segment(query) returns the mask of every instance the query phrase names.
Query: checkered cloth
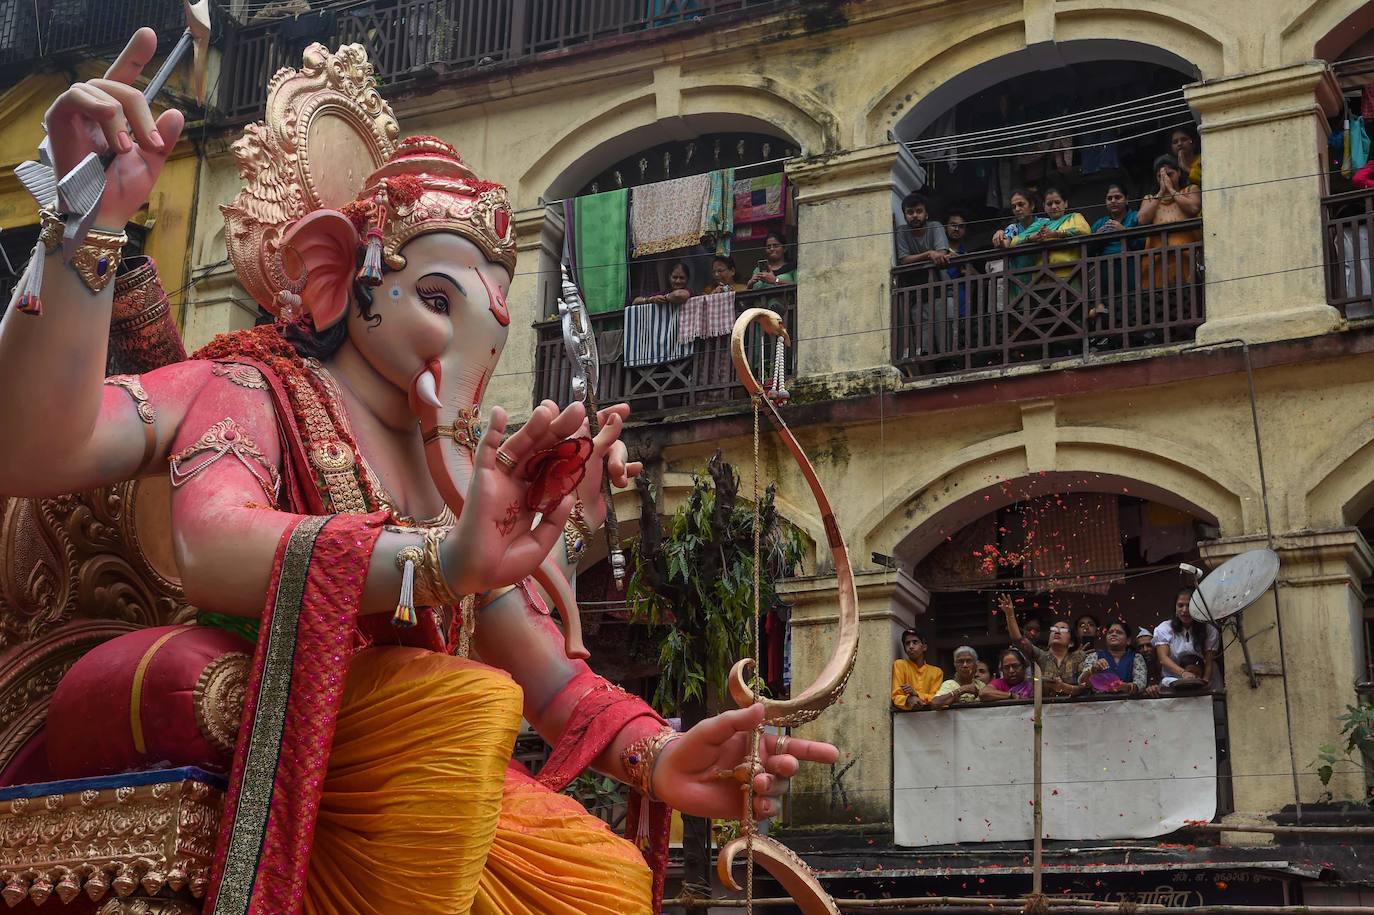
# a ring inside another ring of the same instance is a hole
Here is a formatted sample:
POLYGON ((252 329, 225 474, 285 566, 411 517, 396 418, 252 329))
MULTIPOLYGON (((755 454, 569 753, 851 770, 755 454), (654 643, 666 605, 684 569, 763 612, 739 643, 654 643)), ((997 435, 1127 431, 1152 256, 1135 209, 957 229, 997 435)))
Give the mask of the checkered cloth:
POLYGON ((1031 504, 1029 523, 1035 527, 1034 540, 1027 543, 1026 573, 1028 577, 1049 579, 1036 584, 1035 589, 1106 594, 1112 582, 1121 578, 1121 574, 1105 575, 1100 573, 1121 569, 1124 564, 1118 504, 1116 496, 1085 493, 1069 493, 1036 499, 1031 504))
POLYGON ((682 306, 678 318, 678 343, 685 345, 690 344, 698 338, 723 336, 731 332, 735 318, 735 292, 727 289, 721 292, 689 298, 682 306))

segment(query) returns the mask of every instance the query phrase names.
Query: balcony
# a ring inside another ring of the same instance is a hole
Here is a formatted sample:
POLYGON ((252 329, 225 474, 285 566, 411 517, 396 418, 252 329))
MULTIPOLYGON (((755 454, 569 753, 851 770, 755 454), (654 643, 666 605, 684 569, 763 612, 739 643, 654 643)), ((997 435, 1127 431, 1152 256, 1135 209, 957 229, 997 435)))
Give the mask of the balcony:
MULTIPOLYGON (((600 405, 628 402, 635 414, 722 404, 749 399, 743 387, 739 385, 729 352, 729 336, 697 339, 694 352, 686 358, 650 366, 626 368, 623 358, 609 358, 622 348, 614 339, 624 331, 624 312, 616 311, 592 316, 592 326, 597 335, 602 360, 597 398, 600 405)), ((571 367, 563 346, 561 323, 556 320, 536 323, 535 383, 534 404, 546 398, 565 405, 570 397, 571 367)), ((737 293, 735 299, 736 315, 752 307, 766 307, 781 314, 794 343, 797 339, 796 287, 782 286, 737 293)), ((788 377, 795 374, 796 346, 786 348, 788 377)))
MULTIPOLYGON (((112 3, 107 0, 39 0, 35 3, 11 3, 0 27, 0 66, 13 66, 38 60, 112 53, 122 47, 140 26, 151 26, 163 41, 174 40, 185 29, 186 19, 182 0, 122 0, 112 3)), ((219 5, 211 3, 216 27, 220 25, 219 5)))
POLYGON ((1202 241, 1189 239, 1202 227, 1201 219, 1074 239, 973 254, 951 259, 949 268, 965 268, 955 279, 944 270, 922 265, 899 267, 892 272, 891 361, 907 376, 941 375, 1113 351, 1140 349, 1190 340, 1205 319, 1202 241), (1109 243, 1120 249, 1112 254, 1102 251, 1109 243))
MULTIPOLYGON (((1208 822, 1217 814, 1219 746, 1212 738, 1214 724, 1213 695, 1204 693, 1155 699, 1121 699, 1107 696, 1044 700, 1043 777, 1044 836, 1051 839, 1097 841, 1165 836, 1195 821, 1208 822)), ((1035 736, 1029 700, 952 706, 948 709, 893 713, 893 817, 896 845, 920 847, 974 842, 1027 841, 1033 837, 1031 761, 1035 736)))
MULTIPOLYGON (((563 51, 682 23, 698 23, 707 17, 778 5, 774 0, 434 0, 379 0, 335 10, 308 39, 333 47, 354 41, 366 45, 383 86, 404 84, 440 73, 454 78, 498 65, 520 62, 540 54, 563 51)), ((261 115, 264 84, 277 69, 298 61, 301 45, 282 41, 281 20, 243 25, 226 48, 220 110, 225 120, 247 120, 261 115)))
POLYGON ((1336 308, 1348 319, 1374 316, 1374 284, 1371 280, 1371 239, 1374 235, 1374 190, 1365 189, 1323 197, 1323 212, 1325 279, 1328 304, 1336 308))

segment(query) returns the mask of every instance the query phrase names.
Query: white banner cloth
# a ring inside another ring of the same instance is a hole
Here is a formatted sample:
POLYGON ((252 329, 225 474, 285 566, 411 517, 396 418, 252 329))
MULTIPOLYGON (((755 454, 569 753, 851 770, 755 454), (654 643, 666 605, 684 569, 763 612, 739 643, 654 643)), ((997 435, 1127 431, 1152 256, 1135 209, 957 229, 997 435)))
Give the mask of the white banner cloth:
MULTIPOLYGON (((1043 801, 1046 839, 1107 839, 1155 837, 1173 832, 1191 820, 1211 821, 1216 812, 1216 754, 1212 696, 1046 704, 1044 708, 1043 801)), ((1033 831, 1032 788, 1033 706, 1021 704, 980 706, 894 715, 893 812, 896 845, 923 846, 963 842, 1031 840, 1033 831)))

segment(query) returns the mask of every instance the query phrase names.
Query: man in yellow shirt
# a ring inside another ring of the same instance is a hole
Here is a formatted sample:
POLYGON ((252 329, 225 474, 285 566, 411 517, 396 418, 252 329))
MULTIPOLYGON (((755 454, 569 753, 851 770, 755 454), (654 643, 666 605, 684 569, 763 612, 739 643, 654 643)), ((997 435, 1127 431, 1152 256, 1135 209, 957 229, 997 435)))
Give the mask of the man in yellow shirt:
POLYGON ((925 662, 927 644, 920 632, 914 629, 905 629, 902 634, 902 646, 906 657, 894 660, 892 671, 892 703, 897 709, 908 710, 928 707, 944 679, 942 670, 938 667, 925 662))

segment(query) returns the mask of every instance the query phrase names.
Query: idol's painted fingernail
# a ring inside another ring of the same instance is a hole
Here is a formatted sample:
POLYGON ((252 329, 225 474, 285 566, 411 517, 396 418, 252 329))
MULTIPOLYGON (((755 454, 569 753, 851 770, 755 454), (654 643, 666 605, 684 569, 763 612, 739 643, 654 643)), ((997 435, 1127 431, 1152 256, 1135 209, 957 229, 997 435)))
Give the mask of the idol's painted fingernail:
POLYGON ((127 153, 133 149, 133 144, 127 132, 122 131, 117 134, 117 144, 121 152, 127 153))
POLYGON ((165 148, 165 141, 161 135, 160 132, 155 129, 150 132, 150 139, 158 150, 165 148))

